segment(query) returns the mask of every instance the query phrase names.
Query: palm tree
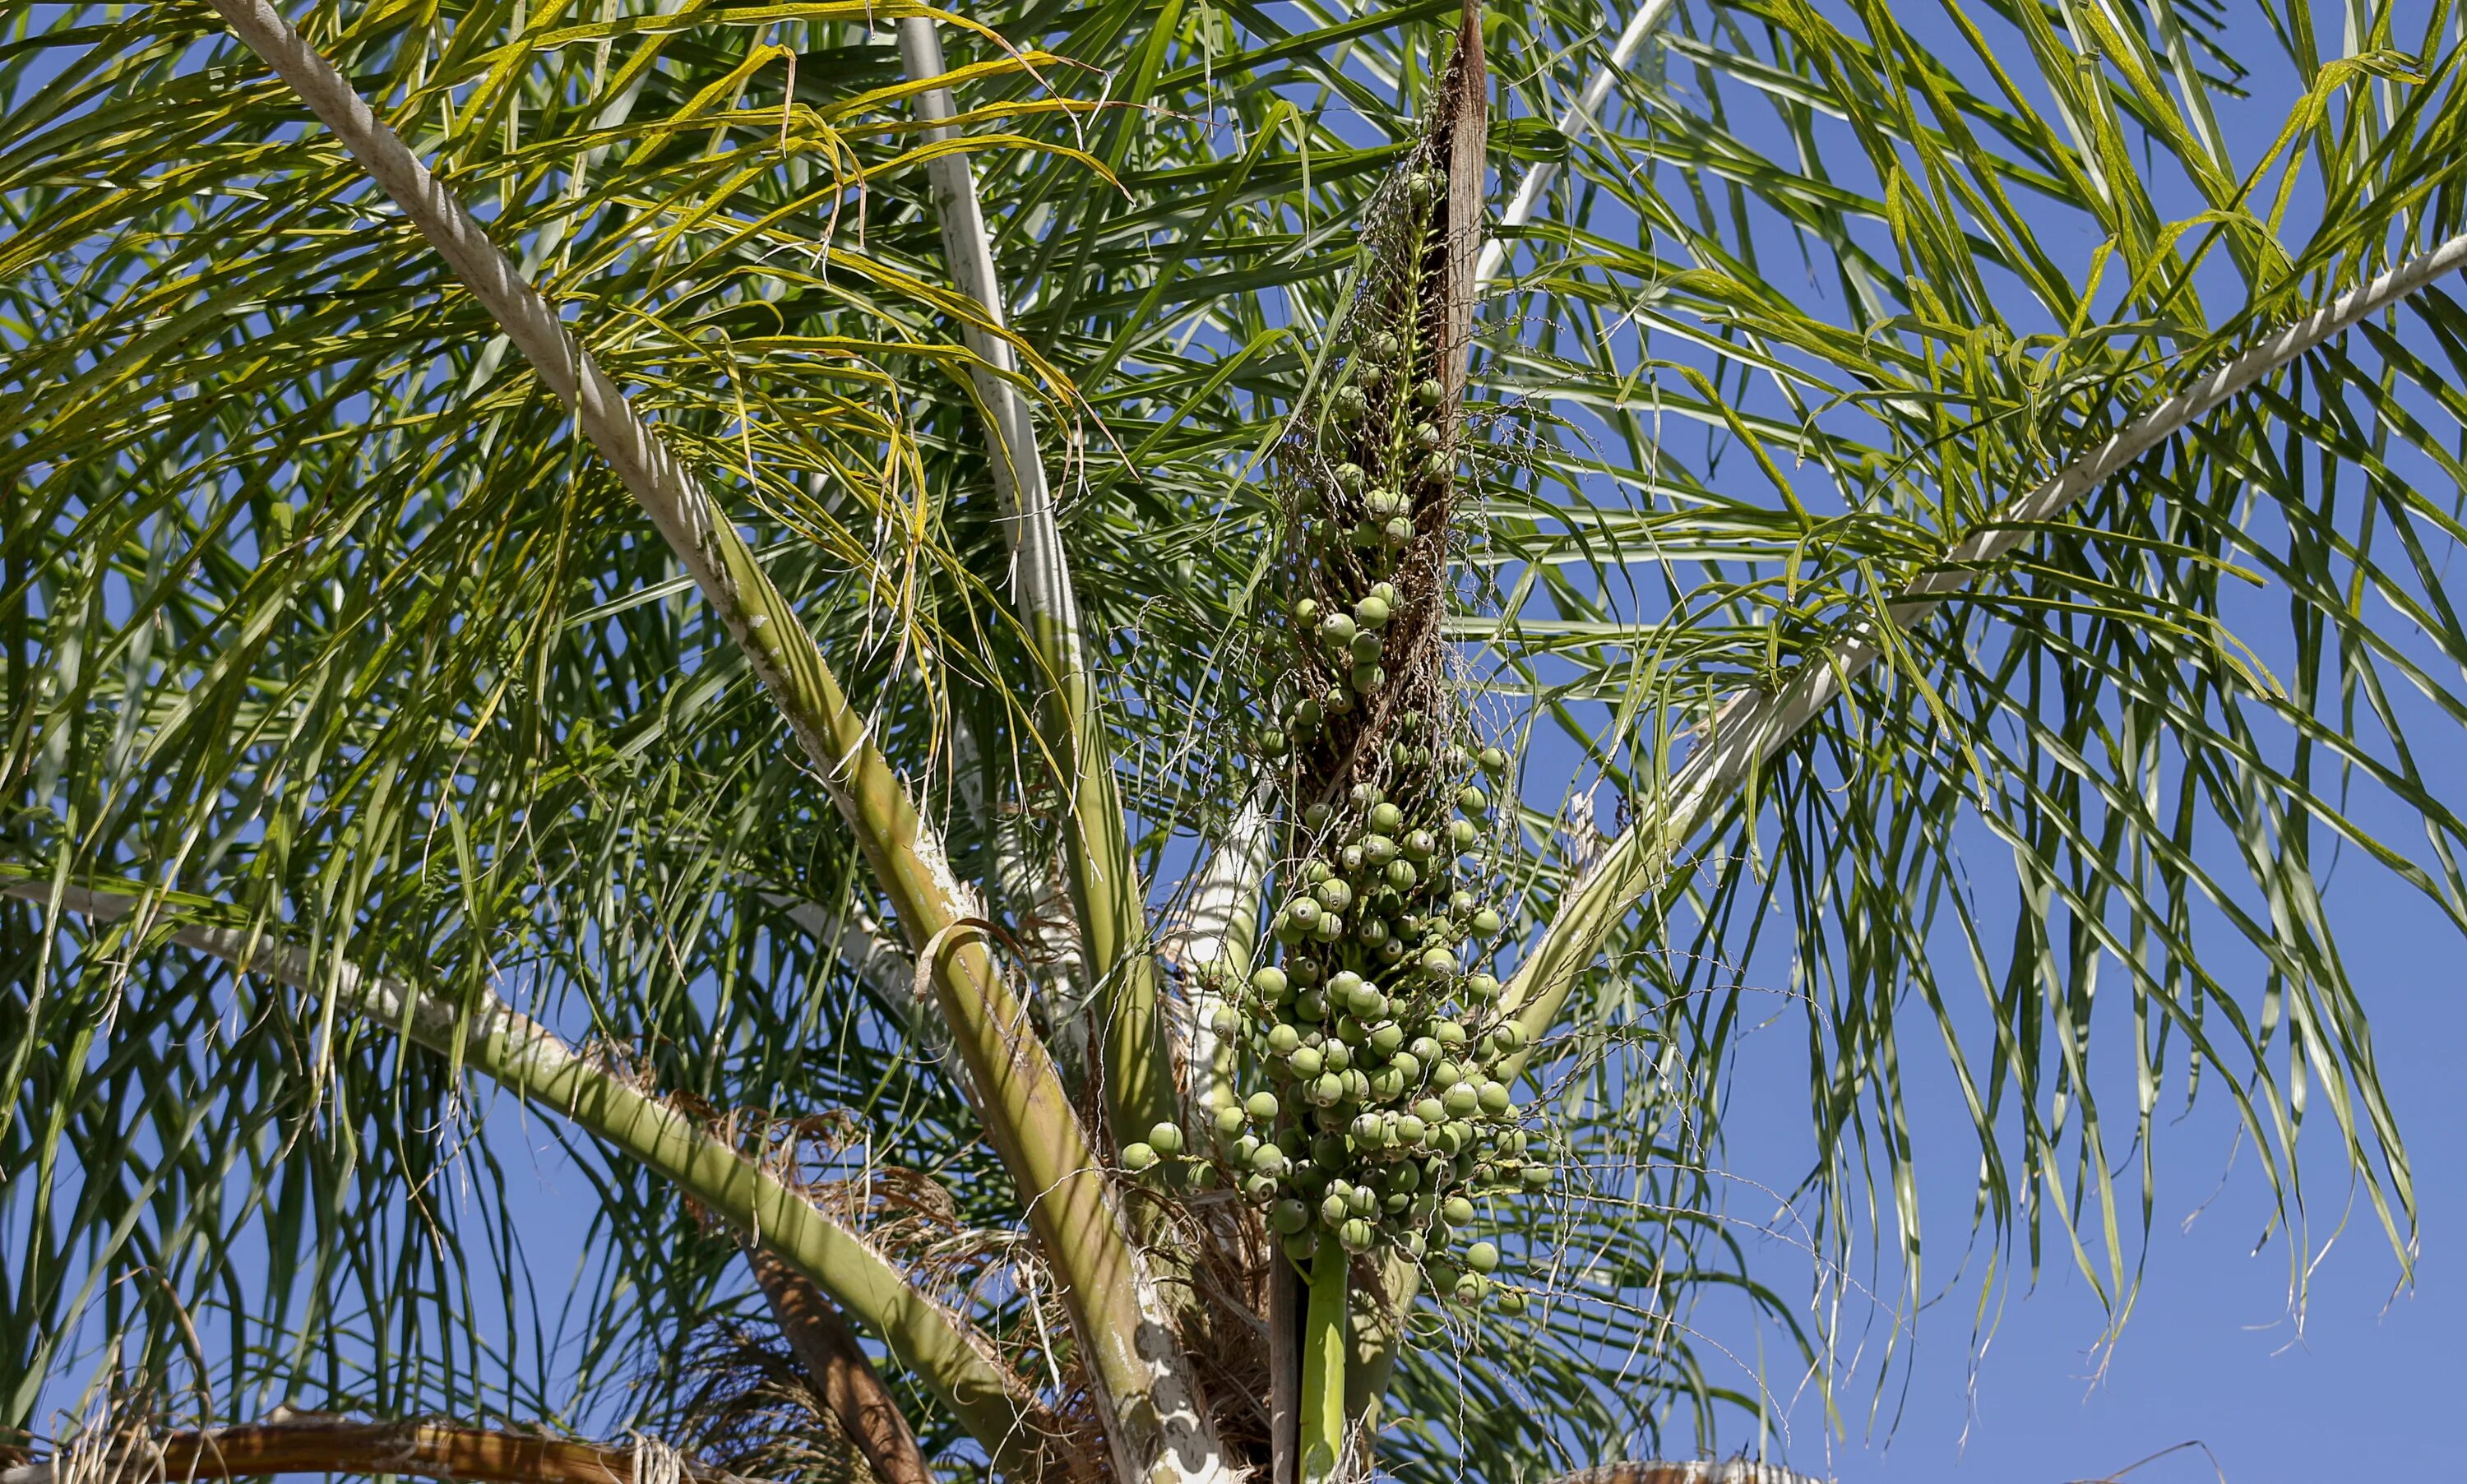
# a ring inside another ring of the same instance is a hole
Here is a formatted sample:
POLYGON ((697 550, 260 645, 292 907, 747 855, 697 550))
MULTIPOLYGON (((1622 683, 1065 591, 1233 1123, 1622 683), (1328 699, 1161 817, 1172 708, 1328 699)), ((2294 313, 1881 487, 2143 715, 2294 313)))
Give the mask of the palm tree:
POLYGON ((1743 1302, 1819 1387, 1845 1388, 1863 1326, 1898 1339, 1922 1281, 1903 1062, 1944 1057, 1980 1151, 1976 1242, 2078 1266, 2123 1322, 2165 1109, 2207 1080, 2262 1157, 2299 1286, 2312 1250, 2296 1141, 2320 1116, 2405 1263, 2414 1203, 2324 888, 2341 863, 2467 917, 2442 750, 2467 714, 2449 561, 2461 535, 2460 60, 2450 6, 2354 3, 2340 15, 2152 0, 1951 0, 1925 25, 1872 2, 1230 8, 1123 0, 941 11, 916 2, 13 6, 0 69, 7 948, 0 1425, 28 1434, 6 1483, 339 1471, 531 1483, 999 1473, 1057 1478, 1525 1477, 1714 1442, 1772 1399, 1694 1333, 1695 1305, 1743 1302), (1756 1268, 1718 1170, 1729 1080, 1748 986, 1770 969, 1806 1035, 1815 1164, 1788 1198, 1813 1303, 1756 1268), (558 1231, 518 1218, 541 1138, 589 1185, 558 1231))

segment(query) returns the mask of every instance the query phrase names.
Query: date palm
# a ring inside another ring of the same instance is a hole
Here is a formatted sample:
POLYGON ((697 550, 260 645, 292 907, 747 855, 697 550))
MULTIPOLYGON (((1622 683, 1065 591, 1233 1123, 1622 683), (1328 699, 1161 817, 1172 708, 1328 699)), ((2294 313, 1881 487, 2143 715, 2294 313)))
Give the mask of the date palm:
POLYGON ((1978 1241, 2079 1266, 2122 1322, 2168 1097, 2226 1098, 2277 1196, 2297 1282, 2311 1252, 2296 1141, 2321 1115, 2404 1262, 2414 1203, 2324 886, 2342 861, 2467 923, 2446 753, 2464 717, 2450 562, 2461 531, 2460 67, 2450 9, 1950 0, 1925 22, 1875 3, 1229 9, 1133 0, 950 12, 913 3, 165 4, 13 6, 0 73, 7 946, 0 1425, 45 1435, 7 1480, 320 1471, 532 1481, 996 1472, 1051 1478, 1518 1477, 1716 1442, 1776 1403, 1690 1325, 1695 1304, 1739 1293, 1820 1387, 1847 1387, 1856 1330, 1914 1315, 1921 1253, 1901 1067, 1944 1057, 1978 1141, 1978 1241), (1398 532, 1417 702, 1522 767, 1475 887, 1505 924, 1477 1026, 1547 1178, 1486 1202, 1498 1278, 1426 1293, 1437 1262, 1347 1218, 1299 1271, 1208 1139, 1259 1076, 1275 965, 1303 961, 1310 798, 1346 797, 1291 689, 1312 511, 1356 496, 1324 454, 1390 326, 1440 326, 1401 380, 1444 430, 1398 532), (1790 1200, 1812 1307, 1751 1262, 1718 1171, 1729 1085, 1748 986, 1770 969, 1805 1028, 1816 1162, 1790 1200), (518 1140, 550 1137, 585 1179, 578 1273, 540 1268, 518 1140), (86 1426, 49 1420, 91 1382, 86 1426))

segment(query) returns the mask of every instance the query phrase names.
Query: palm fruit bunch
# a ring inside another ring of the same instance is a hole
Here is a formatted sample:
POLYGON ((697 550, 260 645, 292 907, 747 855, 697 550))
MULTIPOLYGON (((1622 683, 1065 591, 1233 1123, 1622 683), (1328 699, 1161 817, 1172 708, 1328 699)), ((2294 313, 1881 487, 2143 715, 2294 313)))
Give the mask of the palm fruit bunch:
MULTIPOLYGON (((1263 657, 1259 707, 1267 719, 1252 750, 1279 770, 1289 849, 1272 890, 1276 960, 1232 987, 1212 1027, 1234 1055, 1233 1073, 1183 1159, 1239 1190, 1304 1268, 1327 1242, 1358 1254, 1395 1250, 1423 1263, 1435 1290, 1460 1303, 1521 1311, 1521 1295, 1492 1287, 1497 1247, 1472 1238, 1477 1195, 1547 1188, 1551 1177, 1509 1087, 1526 1032, 1500 1005, 1501 981, 1480 966, 1505 924, 1464 864, 1493 838, 1494 796, 1509 768, 1505 753, 1476 738, 1447 674, 1440 622, 1449 600, 1450 505, 1460 444, 1468 313, 1453 306, 1449 260, 1471 246, 1437 241, 1448 193, 1442 156, 1428 142, 1383 194, 1367 230, 1367 284, 1335 333, 1343 354, 1292 418, 1278 460, 1287 540, 1280 642, 1263 657)), ((1163 1124, 1125 1159, 1159 1167, 1186 1147, 1182 1129, 1163 1124)))

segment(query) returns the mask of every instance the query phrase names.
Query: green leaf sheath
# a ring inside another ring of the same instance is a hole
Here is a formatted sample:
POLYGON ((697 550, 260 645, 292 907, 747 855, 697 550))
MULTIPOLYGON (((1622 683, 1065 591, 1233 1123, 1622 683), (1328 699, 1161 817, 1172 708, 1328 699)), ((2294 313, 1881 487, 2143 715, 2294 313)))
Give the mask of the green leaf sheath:
POLYGON ((1332 1241, 1323 1243, 1313 1260, 1303 1318, 1302 1373, 1300 1419, 1301 1474, 1303 1484, 1319 1484, 1338 1472, 1345 1454, 1347 1428, 1346 1380, 1348 1346, 1347 1317, 1351 1256, 1332 1241))

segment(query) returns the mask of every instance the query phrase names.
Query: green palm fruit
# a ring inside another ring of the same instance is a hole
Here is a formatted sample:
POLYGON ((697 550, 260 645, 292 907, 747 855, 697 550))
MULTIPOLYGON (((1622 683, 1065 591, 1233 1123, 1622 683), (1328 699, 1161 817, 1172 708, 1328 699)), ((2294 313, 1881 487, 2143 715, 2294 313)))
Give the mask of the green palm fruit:
POLYGON ((1497 1000, 1502 990, 1501 982, 1494 977, 1485 973, 1472 976, 1465 982, 1465 990, 1469 997, 1478 1001, 1486 1003, 1497 1000))
POLYGON ((1428 1125, 1436 1126, 1443 1123, 1447 1115, 1440 1097, 1427 1096, 1416 1101, 1413 1106, 1413 1113, 1428 1125))
POLYGON ((1382 1102, 1390 1102, 1403 1095, 1410 1088, 1410 1080, 1392 1064, 1370 1073, 1370 1093, 1373 1098, 1382 1102))
POLYGON ((1289 1197, 1276 1201, 1269 1210, 1268 1223, 1271 1228, 1281 1235, 1289 1236, 1306 1229, 1310 1220, 1310 1210, 1300 1201, 1289 1197))
POLYGON ((1310 1085, 1307 1095, 1310 1102, 1319 1107, 1332 1107, 1344 1098, 1347 1086, 1342 1074, 1324 1070, 1310 1085))
POLYGON ((1364 864, 1374 868, 1383 868, 1397 858, 1397 847, 1393 840, 1383 833, 1373 832, 1366 835, 1360 843, 1364 864))
POLYGON ((1398 1146, 1409 1149, 1419 1147, 1428 1133, 1427 1121, 1414 1113, 1407 1113, 1399 1116, 1394 1127, 1395 1141, 1398 1146))
POLYGON ((1422 953, 1419 962, 1424 973, 1434 978, 1451 978, 1460 970, 1456 956, 1445 947, 1433 947, 1422 953))
POLYGON ((1338 1229, 1338 1242, 1349 1252, 1361 1252, 1369 1250, 1375 1242, 1375 1229, 1369 1221, 1358 1219, 1346 1221, 1338 1229))
POLYGON ((1426 861, 1437 852, 1437 840, 1430 830, 1417 828, 1404 835, 1400 842, 1400 847, 1406 859, 1417 862, 1426 861))
POLYGON ((1271 1055, 1289 1056, 1301 1046, 1301 1036, 1296 1026, 1289 1023, 1279 1023, 1272 1027, 1267 1034, 1267 1049, 1271 1055))
POLYGON ((1341 686, 1331 686, 1323 693, 1321 700, 1324 713, 1331 716, 1347 714, 1352 711, 1354 705, 1352 694, 1341 686))
POLYGON ((1318 1249, 1318 1238, 1315 1231, 1307 1229, 1286 1237, 1283 1242, 1283 1248, 1289 1260, 1299 1266, 1307 1267, 1315 1257, 1318 1249))
POLYGON ((1364 352, 1367 357, 1379 362, 1392 361, 1399 351, 1400 348, 1395 336, 1385 331, 1372 334, 1364 344, 1364 352))
POLYGON ((1375 835, 1392 839, 1404 821, 1402 811, 1392 802, 1381 801, 1369 811, 1368 821, 1369 832, 1375 835))
POLYGON ((1508 755, 1497 746, 1487 746, 1482 748, 1478 755, 1479 766, 1486 773, 1496 777, 1506 773, 1509 763, 1508 755))
POLYGON ((1350 1206, 1347 1195, 1332 1189, 1319 1203, 1318 1218, 1322 1225, 1332 1227, 1340 1225, 1350 1217, 1350 1206))
POLYGON ((1376 595, 1363 596, 1354 603, 1352 611, 1357 623, 1367 629, 1378 629, 1385 626, 1391 616, 1391 603, 1376 595))
POLYGON ((1406 514, 1410 506, 1407 496, 1401 491, 1391 487, 1383 487, 1370 491, 1365 498, 1365 507, 1374 519, 1382 521, 1406 514))
POLYGON ((1314 832, 1324 829, 1332 817, 1333 810, 1326 803, 1312 803, 1303 810, 1302 817, 1305 826, 1314 832))
POLYGON ((1211 1031, 1221 1040, 1230 1039, 1240 1034, 1244 1022, 1239 1011, 1230 1006, 1221 1006, 1211 1013, 1210 1023, 1211 1031))
POLYGON ((1415 1037, 1409 1046, 1409 1050, 1421 1064, 1434 1065, 1441 1058, 1442 1048, 1435 1036, 1424 1034, 1415 1037))
POLYGON ((1250 1118, 1265 1124, 1274 1121, 1279 1111, 1279 1104, 1275 1092, 1263 1090, 1250 1095, 1243 1105, 1243 1110, 1250 1118))
POLYGON ((1365 985, 1365 981, 1359 973, 1349 970, 1342 970, 1330 977, 1326 982, 1326 990, 1331 998, 1348 1004, 1353 994, 1365 985))
POLYGON ((1341 1072, 1347 1070, 1351 1065, 1352 1057, 1349 1046, 1342 1039, 1343 1022, 1339 1027, 1340 1039, 1332 1043, 1324 1043, 1321 1048, 1324 1059, 1324 1066, 1326 1070, 1341 1072))
POLYGON ((1350 616, 1341 613, 1332 613, 1324 617, 1318 625, 1322 641, 1331 647, 1340 647, 1350 643, 1358 629, 1350 616))
POLYGON ((1276 1199, 1280 1187, 1279 1181, 1273 1177, 1255 1174, 1245 1178, 1242 1182, 1242 1193, 1247 1203, 1256 1206, 1266 1206, 1276 1199))
POLYGON ((1492 1296, 1493 1307, 1502 1316, 1512 1317, 1520 1316, 1528 1311, 1528 1301, 1522 1293, 1512 1290, 1501 1289, 1492 1296))
POLYGON ((1357 666, 1375 663, 1383 654, 1384 639, 1379 632, 1366 630, 1355 634, 1349 642, 1348 649, 1352 662, 1357 666))
POLYGON ((1412 863, 1403 859, 1397 859, 1390 862, 1384 869, 1384 877, 1389 886, 1400 891, 1410 889, 1418 881, 1418 872, 1412 863))
POLYGON ((1292 709, 1292 720, 1298 729, 1316 729, 1324 721, 1324 709, 1316 698, 1304 697, 1295 703, 1292 709))
POLYGON ((1333 1128, 1313 1136, 1309 1142, 1315 1168, 1339 1168, 1347 1163, 1351 1148, 1344 1135, 1333 1128))
POLYGON ((1275 966, 1262 966, 1251 975, 1251 986, 1264 999, 1272 1002, 1279 1001, 1286 997, 1289 987, 1288 978, 1284 971, 1275 966))
POLYGON ((1446 1198, 1441 1203, 1440 1212, 1443 1219, 1452 1226, 1462 1226, 1470 1224, 1475 1218, 1475 1208, 1469 1200, 1460 1195, 1446 1198))
POLYGON ((1383 1057, 1392 1057, 1400 1051, 1404 1039, 1403 1027, 1392 1023, 1379 1025, 1372 1029, 1368 1043, 1373 1052, 1383 1057))
POLYGON ((1549 1166, 1538 1164, 1528 1164, 1521 1170, 1521 1182, 1524 1189, 1528 1192, 1537 1193, 1548 1189, 1553 1181, 1553 1172, 1549 1166))
POLYGON ((1471 1117, 1480 1107, 1479 1091, 1470 1083, 1460 1082, 1446 1091, 1441 1099, 1445 1111, 1453 1118, 1471 1117))
POLYGON ((1281 1174, 1287 1166, 1287 1158, 1282 1150, 1274 1144, 1264 1144, 1253 1152, 1250 1161, 1250 1168, 1255 1173, 1273 1177, 1281 1174))
POLYGON ((1390 932, 1385 920, 1376 916, 1366 916, 1355 926, 1355 938, 1367 946, 1376 947, 1388 941, 1390 932))
POLYGON ((1303 596, 1294 600, 1289 609, 1289 613, 1298 627, 1306 627, 1314 625, 1320 613, 1320 605, 1314 598, 1303 596))
POLYGON ((1423 1069, 1420 1059, 1409 1050, 1398 1050, 1391 1057, 1390 1067, 1399 1073, 1409 1087, 1419 1084, 1423 1069))
POLYGON ((1453 1061, 1443 1059, 1433 1068, 1431 1078, 1432 1085, 1443 1093, 1464 1080, 1464 1069, 1453 1061))
POLYGON ((1357 464, 1350 462, 1340 462, 1333 470, 1334 481, 1338 487, 1349 494, 1358 494, 1364 486, 1366 479, 1365 471, 1357 464))
POLYGON ((1401 548, 1411 543, 1413 535, 1412 522, 1402 515, 1389 520, 1380 529, 1379 538, 1389 547, 1401 548))
POLYGON ((1339 389, 1331 398, 1331 404, 1340 415, 1352 417, 1359 417, 1368 412, 1369 402, 1366 394, 1359 387, 1347 386, 1339 389))
POLYGON ((1453 1021, 1438 1021, 1432 1025, 1431 1032, 1443 1046, 1452 1049, 1463 1047, 1467 1043, 1468 1037, 1465 1027, 1460 1023, 1453 1021))
POLYGON ((1492 1116, 1499 1116, 1506 1113, 1512 1105, 1509 1090, 1502 1083, 1494 1080, 1482 1082, 1478 1090, 1477 1098, 1481 1111, 1492 1116))
POLYGON ((1407 946, 1401 939, 1392 937, 1378 946, 1377 956, 1383 965, 1394 965, 1402 962, 1408 956, 1407 946))
POLYGON ((1450 821, 1447 827, 1448 840, 1460 852, 1471 848, 1479 839, 1479 831, 1471 821, 1463 819, 1458 819, 1450 821))
POLYGON ((1451 1292, 1451 1296, 1460 1306, 1470 1307, 1478 1306, 1488 1293, 1489 1280, 1478 1273, 1465 1273, 1458 1278, 1451 1292))
POLYGON ((1411 437, 1414 442, 1426 451, 1438 448, 1442 440, 1441 431, 1433 423, 1425 421, 1415 424, 1412 430, 1411 437))
POLYGON ((1497 1054, 1512 1054, 1522 1049, 1528 1043, 1528 1034, 1522 1024, 1512 1020, 1505 1020, 1491 1031, 1487 1039, 1497 1054))
POLYGON ((1500 1254, 1496 1245, 1488 1241, 1479 1241, 1470 1245, 1464 1251, 1463 1258, 1465 1266, 1477 1272, 1486 1273, 1496 1270, 1500 1261, 1500 1254))
POLYGON ((1228 1106, 1217 1110, 1213 1116, 1214 1127, 1220 1135, 1238 1135, 1245 1126, 1246 1118, 1242 1106, 1228 1106))
POLYGON ((1350 1214, 1356 1217, 1369 1217, 1376 1214, 1380 1207, 1381 1198, 1378 1192, 1368 1187, 1356 1186, 1347 1193, 1347 1204, 1350 1214))
POLYGON ((1168 1121, 1159 1121, 1149 1132, 1147 1142, 1156 1153, 1168 1157, 1181 1155, 1185 1146, 1183 1130, 1175 1123, 1168 1121))
POLYGON ((1124 1168, 1135 1174, 1149 1170, 1159 1162, 1159 1158, 1155 1150, 1146 1143, 1134 1142, 1124 1146, 1121 1152, 1121 1161, 1124 1168))
POLYGON ((1324 1065, 1323 1053, 1317 1048, 1302 1045, 1288 1054, 1287 1065, 1293 1075, 1300 1080, 1313 1079, 1319 1075, 1324 1065))
POLYGON ((1323 909, 1315 899, 1308 897, 1300 897, 1287 904, 1284 912, 1285 919, 1302 933, 1307 933, 1316 927, 1323 913, 1323 909))
POLYGON ((1297 995, 1293 1002, 1296 1018, 1307 1022, 1320 1022, 1326 1018, 1326 1001, 1324 994, 1318 990, 1309 990, 1297 995))
POLYGON ((1384 667, 1376 663, 1354 664, 1347 672, 1347 683, 1356 692, 1368 694, 1385 686, 1387 677, 1384 667))
POLYGON ((1471 915, 1468 925, 1472 933, 1478 937, 1488 938, 1497 934, 1503 930, 1504 924, 1500 914, 1492 909, 1485 907, 1478 910, 1471 915))
POLYGON ((1341 913, 1351 905, 1353 894, 1351 888, 1342 879, 1331 876, 1329 880, 1320 883, 1314 889, 1314 896, 1325 911, 1331 913, 1341 913))

